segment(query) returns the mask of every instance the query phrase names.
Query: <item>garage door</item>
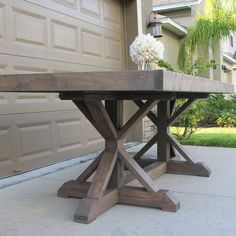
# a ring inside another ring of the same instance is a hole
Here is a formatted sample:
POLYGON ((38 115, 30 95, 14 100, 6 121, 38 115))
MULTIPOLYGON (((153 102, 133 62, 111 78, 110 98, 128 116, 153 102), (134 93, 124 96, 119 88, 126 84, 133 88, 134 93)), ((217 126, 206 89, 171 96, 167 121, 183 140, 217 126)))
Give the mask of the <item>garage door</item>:
MULTIPOLYGON (((84 71, 117 70, 124 68, 124 44, 122 14, 122 7, 119 0, 8 0, 0 0, 0 74, 84 71)), ((70 158, 102 148, 103 141, 100 136, 70 101, 60 101, 57 94, 0 93, 0 177, 12 174, 70 158)))

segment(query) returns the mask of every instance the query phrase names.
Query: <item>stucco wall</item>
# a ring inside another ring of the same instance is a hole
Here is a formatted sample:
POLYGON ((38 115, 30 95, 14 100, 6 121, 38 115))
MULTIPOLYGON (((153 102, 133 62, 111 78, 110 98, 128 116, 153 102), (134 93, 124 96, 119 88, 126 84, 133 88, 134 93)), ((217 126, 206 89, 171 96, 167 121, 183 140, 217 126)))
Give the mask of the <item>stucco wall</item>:
POLYGON ((180 45, 181 41, 182 40, 175 35, 169 31, 165 29, 163 29, 163 36, 160 41, 163 43, 165 48, 164 53, 164 60, 171 64, 172 65, 176 68, 177 68, 177 62, 179 50, 180 45))
POLYGON ((224 65, 226 66, 228 70, 225 72, 223 72, 222 81, 223 82, 228 83, 232 83, 233 81, 232 82, 233 78, 232 80, 233 73, 233 69, 232 64, 225 60, 223 60, 223 65, 224 65))

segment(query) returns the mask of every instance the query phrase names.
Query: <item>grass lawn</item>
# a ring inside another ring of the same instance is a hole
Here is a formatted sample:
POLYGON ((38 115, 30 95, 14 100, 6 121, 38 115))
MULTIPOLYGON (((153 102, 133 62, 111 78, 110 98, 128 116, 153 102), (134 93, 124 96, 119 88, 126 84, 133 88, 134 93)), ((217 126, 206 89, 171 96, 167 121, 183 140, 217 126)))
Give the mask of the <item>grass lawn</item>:
MULTIPOLYGON (((218 128, 200 128, 186 140, 181 144, 190 145, 206 146, 225 147, 232 147, 236 148, 236 128, 220 128, 216 127, 218 128)), ((171 131, 172 132, 176 133, 176 128, 172 126, 171 131)))

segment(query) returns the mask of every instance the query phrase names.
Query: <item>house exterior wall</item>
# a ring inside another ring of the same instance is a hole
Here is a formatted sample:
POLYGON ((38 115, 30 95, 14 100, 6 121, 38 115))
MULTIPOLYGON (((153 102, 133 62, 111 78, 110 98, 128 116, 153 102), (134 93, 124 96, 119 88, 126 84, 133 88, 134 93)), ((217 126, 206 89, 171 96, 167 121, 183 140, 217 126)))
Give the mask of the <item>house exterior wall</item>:
POLYGON ((231 56, 234 56, 236 49, 236 32, 235 32, 231 34, 232 38, 233 47, 231 44, 231 40, 230 37, 228 37, 222 40, 222 44, 223 46, 224 52, 228 52, 229 53, 233 55, 231 56))
POLYGON ((181 25, 187 28, 188 28, 192 26, 195 18, 197 16, 198 12, 200 12, 204 14, 205 10, 205 1, 203 0, 200 4, 194 5, 190 7, 188 7, 184 9, 173 10, 165 11, 165 10, 160 12, 160 14, 162 14, 172 19, 181 25))
POLYGON ((163 44, 165 48, 163 57, 165 58, 163 59, 169 63, 175 67, 173 68, 178 68, 177 61, 181 40, 180 38, 179 38, 171 32, 165 29, 163 29, 162 32, 163 32, 163 36, 160 40, 163 44))
POLYGON ((222 82, 226 83, 230 83, 230 85, 233 81, 232 82, 233 69, 232 64, 225 60, 223 60, 223 64, 227 67, 228 70, 224 72, 223 71, 222 82))
MULTIPOLYGON (((223 52, 230 56, 235 60, 236 60, 236 32, 233 32, 230 37, 228 37, 222 41, 223 52)), ((226 65, 229 70, 227 73, 224 73, 224 81, 230 81, 236 88, 236 73, 235 69, 236 65, 232 63, 230 63, 225 60, 224 59, 223 64, 226 65)), ((236 93, 236 89, 235 87, 235 91, 236 93)))
POLYGON ((219 81, 223 81, 224 75, 222 68, 223 62, 223 48, 222 43, 220 40, 214 47, 213 51, 212 52, 212 58, 215 60, 216 64, 216 69, 209 69, 213 71, 211 79, 217 80, 219 81))
POLYGON ((232 83, 234 86, 234 92, 236 95, 236 71, 235 66, 232 71, 232 83))
POLYGON ((187 8, 189 9, 183 9, 172 11, 160 13, 172 19, 181 25, 187 28, 191 26, 193 22, 193 20, 191 8, 187 8))
MULTIPOLYGON (((123 7, 122 1, 114 0, 31 0, 24 1, 13 0, 0 0, 0 74, 59 72, 113 70, 118 70, 126 68, 125 49, 125 41, 123 7)), ((38 93, 0 93, 0 177, 12 174, 73 157, 96 150, 103 146, 103 140, 75 106, 69 101, 59 101, 58 94, 38 93)))

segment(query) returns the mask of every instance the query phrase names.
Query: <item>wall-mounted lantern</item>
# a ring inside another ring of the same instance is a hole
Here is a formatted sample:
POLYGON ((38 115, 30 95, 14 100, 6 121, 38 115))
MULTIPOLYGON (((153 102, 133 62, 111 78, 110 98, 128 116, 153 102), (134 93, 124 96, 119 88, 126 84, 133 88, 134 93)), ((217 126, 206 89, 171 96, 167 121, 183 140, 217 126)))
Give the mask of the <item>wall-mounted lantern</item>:
POLYGON ((222 65, 222 69, 224 72, 225 73, 226 73, 230 71, 227 67, 226 65, 222 65))
POLYGON ((162 33, 162 26, 161 26, 162 24, 160 20, 161 16, 155 11, 151 11, 149 15, 149 21, 147 26, 149 27, 147 28, 151 28, 151 33, 153 37, 158 38, 163 36, 162 33))
POLYGON ((212 60, 210 61, 213 66, 213 69, 217 69, 217 65, 215 60, 212 60))

